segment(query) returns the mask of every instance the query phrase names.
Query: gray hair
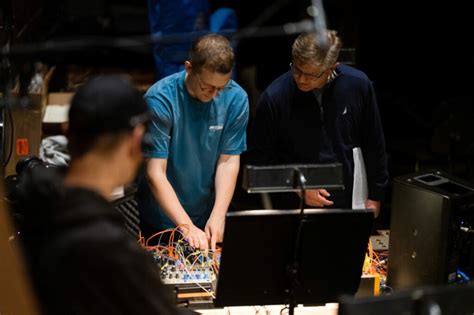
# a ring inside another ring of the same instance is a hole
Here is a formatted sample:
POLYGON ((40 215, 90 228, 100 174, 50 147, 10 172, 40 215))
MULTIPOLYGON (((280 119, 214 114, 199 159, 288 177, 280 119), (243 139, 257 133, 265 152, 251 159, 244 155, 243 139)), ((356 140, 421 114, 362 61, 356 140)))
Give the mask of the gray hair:
POLYGON ((315 33, 303 33, 298 36, 292 47, 292 54, 293 62, 309 63, 322 67, 326 69, 334 65, 337 61, 342 45, 342 41, 337 35, 335 30, 329 30, 325 33, 327 34, 327 43, 325 46, 315 33))

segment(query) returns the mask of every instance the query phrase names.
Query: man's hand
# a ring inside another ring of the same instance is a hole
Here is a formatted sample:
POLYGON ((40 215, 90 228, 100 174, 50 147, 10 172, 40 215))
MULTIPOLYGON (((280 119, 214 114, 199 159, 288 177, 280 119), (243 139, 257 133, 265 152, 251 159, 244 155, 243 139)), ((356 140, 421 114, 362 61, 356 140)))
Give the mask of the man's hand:
POLYGON ((225 216, 213 214, 215 213, 213 212, 210 217, 205 227, 205 233, 209 241, 211 246, 211 250, 214 251, 216 250, 216 243, 218 242, 222 242, 223 240, 223 236, 225 224, 225 216))
POLYGON ((305 203, 310 206, 321 207, 332 205, 333 205, 333 202, 325 198, 330 196, 330 194, 324 189, 310 189, 305 192, 305 203))
POLYGON ((374 218, 377 218, 380 212, 381 201, 376 201, 368 199, 366 202, 366 208, 371 209, 374 211, 374 218))
POLYGON ((186 240, 189 242, 190 246, 197 248, 204 251, 207 255, 207 253, 209 246, 208 240, 205 233, 200 229, 193 224, 189 224, 191 225, 184 225, 179 228, 182 232, 186 240))

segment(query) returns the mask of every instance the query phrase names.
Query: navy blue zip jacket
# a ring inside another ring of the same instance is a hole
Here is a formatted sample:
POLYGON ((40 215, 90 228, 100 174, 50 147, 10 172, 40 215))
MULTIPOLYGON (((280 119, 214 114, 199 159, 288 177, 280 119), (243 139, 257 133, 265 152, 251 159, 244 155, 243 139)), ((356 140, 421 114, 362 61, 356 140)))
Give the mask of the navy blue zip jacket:
POLYGON ((353 157, 353 148, 360 147, 362 151, 366 168, 369 194, 367 198, 377 201, 382 200, 388 181, 388 175, 384 136, 372 83, 364 73, 346 65, 338 65, 335 70, 335 76, 319 91, 304 92, 298 89, 290 71, 277 78, 263 93, 258 103, 255 117, 249 137, 249 164, 266 165, 301 163, 329 163, 338 162, 343 164, 345 190, 343 194, 343 202, 335 203, 335 207, 351 207, 352 197, 354 164, 353 157))

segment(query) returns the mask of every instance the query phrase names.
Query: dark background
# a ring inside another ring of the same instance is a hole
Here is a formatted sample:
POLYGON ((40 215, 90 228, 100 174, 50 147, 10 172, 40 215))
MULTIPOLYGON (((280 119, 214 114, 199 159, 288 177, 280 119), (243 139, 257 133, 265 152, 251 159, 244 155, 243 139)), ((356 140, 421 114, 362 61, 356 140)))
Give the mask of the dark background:
MULTIPOLYGON (((440 4, 409 1, 374 1, 329 0, 323 2, 329 27, 338 30, 346 48, 355 48, 353 64, 372 79, 376 91, 386 139, 390 178, 425 169, 440 169, 474 184, 474 121, 472 91, 473 84, 472 19, 467 3, 452 1, 440 4)), ((98 36, 128 36, 149 34, 146 1, 140 0, 102 0, 60 1, 4 0, 0 9, 0 43, 2 48, 8 41, 13 48, 23 44, 41 43, 47 40, 57 41, 98 36)), ((237 71, 250 67, 256 68, 255 91, 262 90, 275 78, 287 69, 290 58, 290 49, 294 35, 243 40, 237 46, 237 71)), ((138 68, 153 73, 154 65, 150 46, 132 49, 101 49, 42 55, 10 59, 12 69, 21 69, 22 65, 37 58, 60 69, 62 65, 111 66, 125 69, 138 68)), ((281 8, 260 26, 269 26, 298 21, 307 16, 305 10, 309 1, 235 1, 210 1, 212 10, 225 5, 232 7, 237 11, 241 28, 252 24, 256 18, 271 5, 281 8)), ((386 226, 389 220, 391 187, 389 187, 379 223, 386 226)), ((58 70, 56 77, 51 83, 50 90, 61 90, 65 74, 58 70)), ((235 207, 251 208, 255 199, 243 199, 235 207)))

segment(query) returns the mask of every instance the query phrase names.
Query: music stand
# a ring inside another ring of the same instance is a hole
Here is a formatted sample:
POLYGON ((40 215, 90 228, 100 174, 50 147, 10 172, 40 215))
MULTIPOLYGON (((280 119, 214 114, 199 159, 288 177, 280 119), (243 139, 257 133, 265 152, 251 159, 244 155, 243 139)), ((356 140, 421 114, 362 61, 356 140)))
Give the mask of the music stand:
POLYGON ((214 303, 217 307, 228 306, 287 304, 294 298, 294 304, 315 304, 336 301, 341 294, 354 294, 358 288, 368 241, 371 231, 374 213, 370 210, 306 209, 302 218, 299 210, 258 210, 231 212, 227 214, 223 245, 214 303), (292 278, 288 276, 289 267, 294 263, 294 253, 295 239, 302 220, 303 222, 298 249, 296 255, 298 266, 297 273, 294 278, 297 285, 293 287, 292 278), (294 289, 294 296, 288 294, 294 289))
POLYGON ((305 179, 304 188, 309 189, 323 188, 330 189, 344 189, 342 164, 338 163, 331 163, 327 164, 291 164, 267 166, 262 166, 246 165, 244 168, 242 186, 249 193, 289 192, 296 191, 301 191, 301 188, 299 175, 303 175, 305 179))
POLYGON ((286 293, 287 293, 289 305, 289 315, 293 315, 296 304, 296 287, 298 286, 299 266, 300 262, 298 256, 300 250, 300 246, 303 228, 306 221, 304 211, 306 189, 310 188, 314 189, 321 188, 344 189, 342 164, 338 163, 331 163, 327 164, 294 164, 263 166, 258 166, 246 165, 244 169, 243 186, 249 193, 262 192, 283 192, 300 191, 300 212, 297 226, 292 235, 295 235, 292 248, 293 252, 293 259, 287 263, 286 277, 289 282, 286 293))

